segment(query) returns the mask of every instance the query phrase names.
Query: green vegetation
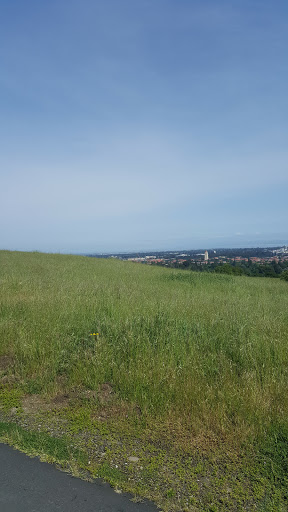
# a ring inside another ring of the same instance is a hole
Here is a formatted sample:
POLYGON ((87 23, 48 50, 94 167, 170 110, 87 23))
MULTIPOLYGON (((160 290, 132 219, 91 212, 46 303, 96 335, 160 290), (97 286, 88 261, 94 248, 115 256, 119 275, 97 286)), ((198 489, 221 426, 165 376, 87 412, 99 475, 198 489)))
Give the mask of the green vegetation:
POLYGON ((282 272, 280 278, 286 281, 288 281, 288 270, 286 270, 282 272))
MULTIPOLYGON (((90 448, 84 430, 101 437, 109 448, 106 461, 91 464, 92 474, 102 476, 124 489, 152 498, 166 510, 184 510, 184 500, 186 510, 249 510, 278 511, 287 509, 288 378, 288 289, 285 280, 245 278, 230 274, 199 273, 83 257, 1 251, 0 256, 1 306, 0 315, 0 395, 3 416, 11 411, 9 421, 20 422, 24 414, 34 416, 42 411, 41 424, 58 424, 57 436, 61 438, 63 431, 81 452, 90 448), (141 484, 134 474, 135 470, 124 465, 127 448, 133 446, 143 465, 141 484), (161 471, 168 482, 165 488, 154 487, 161 471), (34 407, 28 408, 29 397, 33 397, 34 407), (179 499, 179 487, 183 496, 179 499)), ((33 443, 37 445, 48 446, 37 438, 33 443)), ((10 433, 7 438, 13 444, 15 436, 10 433)), ((30 430, 36 429, 32 421, 30 430)))
POLYGON ((40 455, 41 459, 48 462, 59 462, 66 465, 68 461, 72 461, 76 459, 84 464, 87 460, 87 455, 79 450, 71 449, 71 446, 65 437, 60 439, 53 437, 41 432, 28 432, 22 428, 13 424, 5 422, 0 422, 0 440, 7 441, 12 444, 20 450, 23 451, 31 456, 40 455))
MULTIPOLYGON (((175 262, 171 261, 168 265, 171 268, 176 268, 195 271, 193 272, 201 272, 218 273, 232 275, 243 275, 251 277, 258 277, 281 278, 288 281, 288 261, 286 260, 276 262, 276 261, 261 263, 254 263, 249 258, 247 262, 243 260, 239 262, 234 260, 227 263, 213 259, 204 265, 200 262, 194 261, 188 259, 181 262, 175 262)), ((160 266, 163 266, 163 263, 156 263, 160 266)))

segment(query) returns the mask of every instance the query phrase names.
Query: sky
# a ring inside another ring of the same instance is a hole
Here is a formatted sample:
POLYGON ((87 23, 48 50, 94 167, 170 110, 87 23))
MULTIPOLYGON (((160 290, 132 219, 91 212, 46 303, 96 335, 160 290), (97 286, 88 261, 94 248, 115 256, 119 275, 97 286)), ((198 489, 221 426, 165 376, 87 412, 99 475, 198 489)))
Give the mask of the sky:
POLYGON ((113 0, 24 0, 0 0, 0 249, 54 252, 89 253, 280 245, 288 242, 288 94, 288 0, 113 0))

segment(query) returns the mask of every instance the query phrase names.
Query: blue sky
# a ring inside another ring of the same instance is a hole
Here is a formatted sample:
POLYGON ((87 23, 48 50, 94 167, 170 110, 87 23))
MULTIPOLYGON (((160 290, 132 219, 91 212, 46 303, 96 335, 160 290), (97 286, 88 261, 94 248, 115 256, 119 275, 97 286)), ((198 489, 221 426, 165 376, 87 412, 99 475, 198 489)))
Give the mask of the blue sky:
POLYGON ((0 145, 0 248, 60 252, 94 252, 281 244, 288 241, 288 143, 288 5, 287 1, 223 0, 51 0, 44 2, 33 0, 0 0, 0 145))

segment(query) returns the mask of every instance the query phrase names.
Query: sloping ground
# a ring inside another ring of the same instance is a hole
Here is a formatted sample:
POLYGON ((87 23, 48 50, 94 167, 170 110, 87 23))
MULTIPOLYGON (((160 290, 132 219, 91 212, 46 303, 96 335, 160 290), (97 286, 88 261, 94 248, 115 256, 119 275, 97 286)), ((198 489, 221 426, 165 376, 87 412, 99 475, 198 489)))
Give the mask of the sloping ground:
POLYGON ((288 422, 287 364, 288 304, 287 283, 273 280, 203 274, 148 267, 122 262, 71 256, 3 252, 0 253, 1 268, 0 365, 1 439, 18 446, 27 452, 40 453, 51 461, 56 460, 75 473, 102 477, 119 488, 153 500, 164 510, 193 511, 287 510, 288 422))

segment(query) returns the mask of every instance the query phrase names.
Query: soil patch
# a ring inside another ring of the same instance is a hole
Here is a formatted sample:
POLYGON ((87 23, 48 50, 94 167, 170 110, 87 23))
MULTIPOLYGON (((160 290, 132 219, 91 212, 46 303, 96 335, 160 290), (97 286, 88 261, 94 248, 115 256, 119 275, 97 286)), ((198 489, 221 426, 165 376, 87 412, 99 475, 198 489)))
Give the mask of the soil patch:
POLYGON ((51 409, 51 402, 48 402, 43 399, 40 395, 34 394, 32 395, 28 395, 23 398, 22 402, 22 406, 24 413, 38 413, 36 412, 46 411, 51 409))
MULTIPOLYGON (((63 408, 67 407, 76 401, 83 399, 97 399, 97 392, 90 390, 84 390, 80 388, 75 388, 65 393, 60 393, 56 394, 53 398, 47 399, 43 398, 42 396, 37 394, 27 395, 23 398, 22 403, 22 408, 25 413, 34 413, 54 410, 63 408)), ((104 392, 108 393, 108 389, 104 392)))
POLYGON ((98 398, 101 405, 105 404, 109 402, 113 399, 114 393, 113 389, 111 384, 107 382, 108 383, 103 383, 100 387, 98 393, 98 398))
POLYGON ((59 394, 54 397, 51 401, 51 405, 63 407, 68 406, 69 400, 70 397, 68 393, 64 394, 59 394))
POLYGON ((24 413, 35 413, 40 412, 49 411, 60 408, 68 407, 69 403, 69 394, 61 394, 57 395, 51 400, 46 400, 38 394, 34 394, 32 395, 28 395, 23 398, 22 402, 22 406, 24 413))
POLYGON ((14 386, 19 380, 19 378, 14 375, 5 375, 0 378, 0 386, 4 386, 9 388, 14 386))
POLYGON ((14 358, 11 356, 5 355, 1 355, 0 358, 0 371, 5 371, 7 370, 14 365, 14 358))
POLYGON ((109 403, 109 405, 103 405, 94 412, 91 413, 91 419, 94 419, 106 422, 109 420, 112 420, 116 418, 127 418, 130 412, 129 407, 127 404, 123 403, 117 403, 113 404, 109 403))

